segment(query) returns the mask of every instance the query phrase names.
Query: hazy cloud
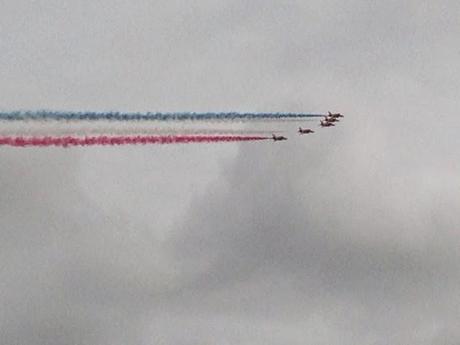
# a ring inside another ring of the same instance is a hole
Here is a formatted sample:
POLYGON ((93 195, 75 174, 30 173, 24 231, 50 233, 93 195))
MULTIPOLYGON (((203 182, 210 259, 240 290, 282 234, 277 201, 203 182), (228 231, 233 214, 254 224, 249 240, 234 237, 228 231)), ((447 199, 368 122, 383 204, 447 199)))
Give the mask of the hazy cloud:
POLYGON ((458 233, 460 208, 458 111, 458 53, 455 49, 460 29, 457 24, 459 5, 453 1, 390 1, 375 4, 364 1, 260 1, 74 2, 46 1, 4 1, 0 15, 0 90, 3 109, 187 110, 342 111, 347 116, 336 129, 318 129, 314 136, 296 137, 294 124, 285 124, 290 140, 280 145, 261 143, 239 145, 53 149, 0 149, 0 168, 0 338, 4 344, 235 344, 409 344, 457 344, 460 340, 456 327, 460 317, 458 233))

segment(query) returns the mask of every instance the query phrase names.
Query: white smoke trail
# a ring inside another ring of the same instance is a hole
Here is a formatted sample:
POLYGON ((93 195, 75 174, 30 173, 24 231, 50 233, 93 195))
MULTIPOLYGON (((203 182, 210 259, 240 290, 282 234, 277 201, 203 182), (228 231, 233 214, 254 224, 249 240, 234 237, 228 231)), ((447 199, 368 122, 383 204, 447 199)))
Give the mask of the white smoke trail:
POLYGON ((78 136, 103 134, 106 135, 163 134, 236 134, 263 134, 278 133, 282 131, 260 128, 251 129, 243 128, 237 124, 230 126, 223 124, 209 126, 205 127, 194 122, 186 123, 181 123, 181 126, 170 126, 167 122, 157 123, 150 121, 123 122, 111 121, 64 121, 29 120, 25 121, 0 121, 0 134, 5 136, 12 135, 34 136, 53 135, 80 135, 78 136))

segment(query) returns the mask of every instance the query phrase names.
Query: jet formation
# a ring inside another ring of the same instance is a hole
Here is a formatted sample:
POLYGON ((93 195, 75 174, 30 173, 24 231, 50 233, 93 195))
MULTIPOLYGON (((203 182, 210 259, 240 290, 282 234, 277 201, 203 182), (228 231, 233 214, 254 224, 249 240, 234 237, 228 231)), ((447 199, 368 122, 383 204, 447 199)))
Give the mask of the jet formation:
MULTIPOLYGON (((332 113, 329 111, 327 115, 324 115, 324 119, 320 120, 320 122, 319 126, 322 127, 334 127, 337 122, 340 122, 340 118, 344 118, 344 115, 340 113, 332 113)), ((298 130, 299 135, 309 134, 316 133, 312 129, 299 127, 298 130)), ((287 138, 283 136, 276 136, 274 133, 272 137, 274 141, 278 141, 287 140, 287 138)))

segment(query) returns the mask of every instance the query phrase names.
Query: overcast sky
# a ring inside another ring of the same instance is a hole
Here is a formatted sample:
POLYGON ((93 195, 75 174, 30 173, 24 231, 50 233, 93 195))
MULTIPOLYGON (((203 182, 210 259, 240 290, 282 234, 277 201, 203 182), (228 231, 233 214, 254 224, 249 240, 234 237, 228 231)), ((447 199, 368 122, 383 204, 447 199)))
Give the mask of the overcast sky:
POLYGON ((297 137, 295 123, 285 124, 289 141, 235 144, 84 148, 0 148, 0 344, 90 345, 155 344, 292 344, 455 345, 460 343, 460 158, 459 114, 460 66, 460 4, 456 1, 276 1, 272 0, 126 1, 0 0, 0 109, 112 110, 141 111, 342 111, 346 119, 333 129, 318 129, 314 135, 297 137))

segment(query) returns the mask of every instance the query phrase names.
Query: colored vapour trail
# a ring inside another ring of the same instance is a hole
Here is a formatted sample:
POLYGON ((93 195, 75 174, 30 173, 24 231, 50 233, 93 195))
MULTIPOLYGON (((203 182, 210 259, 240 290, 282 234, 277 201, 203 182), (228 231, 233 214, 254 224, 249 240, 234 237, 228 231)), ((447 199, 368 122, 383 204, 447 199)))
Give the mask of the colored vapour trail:
POLYGON ((240 136, 222 135, 218 136, 200 135, 170 135, 168 136, 97 136, 77 137, 73 136, 55 137, 20 137, 6 136, 0 137, 0 145, 4 145, 18 147, 26 147, 30 146, 37 147, 56 146, 60 147, 81 146, 107 145, 112 146, 120 145, 171 144, 202 143, 236 142, 266 140, 270 137, 256 136, 240 136))
POLYGON ((132 113, 110 112, 75 112, 41 111, 26 111, 24 112, 18 111, 16 112, 0 112, 0 120, 104 120, 127 121, 152 120, 155 121, 195 121, 218 120, 237 120, 286 119, 298 119, 325 116, 321 114, 293 113, 250 113, 228 112, 209 112, 203 113, 191 112, 157 113, 132 113))

